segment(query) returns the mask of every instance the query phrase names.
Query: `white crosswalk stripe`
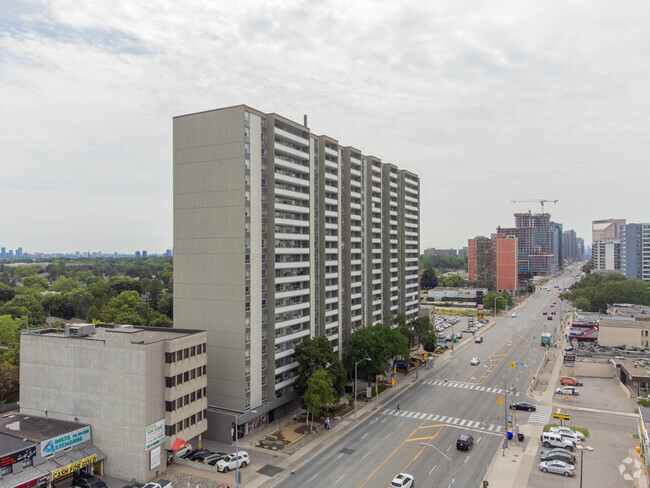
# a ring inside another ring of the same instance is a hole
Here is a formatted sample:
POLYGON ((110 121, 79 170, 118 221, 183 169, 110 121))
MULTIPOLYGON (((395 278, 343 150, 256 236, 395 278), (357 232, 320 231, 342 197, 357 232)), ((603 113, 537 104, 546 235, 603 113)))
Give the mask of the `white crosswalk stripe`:
POLYGON ((484 423, 479 421, 470 420, 424 413, 420 412, 404 411, 397 411, 391 408, 384 408, 379 414, 416 419, 424 419, 446 424, 451 427, 464 428, 496 435, 502 431, 502 426, 498 425, 484 423))
POLYGON ((537 405, 536 411, 530 414, 529 423, 544 424, 548 423, 552 412, 552 407, 548 405, 537 405))
MULTIPOLYGON (((440 386, 464 389, 467 389, 491 393, 504 394, 504 390, 496 387, 488 387, 477 385, 473 383, 451 382, 446 383, 442 380, 422 380, 421 383, 426 385, 433 386, 440 386)), ((518 397, 521 395, 520 392, 516 392, 508 391, 508 396, 518 397)))

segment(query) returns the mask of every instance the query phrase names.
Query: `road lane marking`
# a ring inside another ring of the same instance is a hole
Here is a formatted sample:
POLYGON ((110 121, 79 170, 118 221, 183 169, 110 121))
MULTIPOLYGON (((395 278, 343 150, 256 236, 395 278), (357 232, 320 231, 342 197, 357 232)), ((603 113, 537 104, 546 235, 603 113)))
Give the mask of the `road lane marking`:
POLYGON ((341 475, 341 477, 334 483, 337 484, 338 484, 339 480, 340 482, 342 478, 343 479, 345 475, 341 475))
POLYGON ((368 451, 361 459, 362 460, 366 458, 364 457, 367 457, 370 453, 370 451, 368 451))
POLYGON ((390 433, 388 434, 383 438, 386 439, 391 436, 392 432, 388 432, 390 433))
MULTIPOLYGON (((386 459, 376 468, 370 473, 366 479, 359 487, 360 488, 367 484, 368 481, 376 474, 378 470, 382 468, 388 461, 408 440, 418 429, 418 427, 412 431, 408 438, 403 441, 400 445, 396 447, 386 459)), ((419 425, 421 426, 424 422, 419 425)))
POLYGON ((366 432, 361 438, 362 441, 368 434, 369 436, 369 432, 366 432))
POLYGON ((431 475, 434 470, 436 469, 437 465, 434 465, 432 469, 430 470, 428 474, 431 475))

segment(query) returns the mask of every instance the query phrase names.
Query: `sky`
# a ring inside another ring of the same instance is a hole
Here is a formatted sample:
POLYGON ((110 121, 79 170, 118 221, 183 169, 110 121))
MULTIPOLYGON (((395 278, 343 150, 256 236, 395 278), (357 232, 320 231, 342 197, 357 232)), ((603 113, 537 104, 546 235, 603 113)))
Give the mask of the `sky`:
POLYGON ((421 248, 461 248, 475 235, 490 235, 499 226, 514 226, 513 212, 540 211, 540 203, 511 200, 558 199, 545 205, 553 219, 591 243, 591 220, 624 217, 629 222, 650 222, 650 30, 650 2, 598 0, 433 1, 194 1, 3 0, 0 6, 0 246, 32 252, 100 251, 133 253, 138 248, 161 253, 172 246, 172 117, 241 103, 300 122, 307 113, 310 129, 418 174, 421 180, 421 248))

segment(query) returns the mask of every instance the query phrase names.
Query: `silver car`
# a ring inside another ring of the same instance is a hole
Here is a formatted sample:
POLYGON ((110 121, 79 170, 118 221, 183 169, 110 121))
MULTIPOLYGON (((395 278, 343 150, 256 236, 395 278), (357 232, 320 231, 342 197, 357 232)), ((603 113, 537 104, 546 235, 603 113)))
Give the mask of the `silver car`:
POLYGON ((568 477, 575 475, 575 468, 573 465, 560 461, 555 460, 553 461, 544 461, 539 464, 539 469, 543 472, 548 472, 557 474, 561 474, 568 477))

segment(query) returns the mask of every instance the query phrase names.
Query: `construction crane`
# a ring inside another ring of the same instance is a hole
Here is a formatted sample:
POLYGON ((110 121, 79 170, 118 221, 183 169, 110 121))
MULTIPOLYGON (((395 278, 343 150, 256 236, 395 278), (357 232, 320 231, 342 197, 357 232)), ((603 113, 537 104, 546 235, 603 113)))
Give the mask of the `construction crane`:
POLYGON ((544 213, 544 203, 554 203, 554 204, 558 202, 558 200, 542 199, 532 199, 530 200, 514 200, 510 201, 513 203, 528 202, 539 202, 541 205, 541 212, 544 213))

